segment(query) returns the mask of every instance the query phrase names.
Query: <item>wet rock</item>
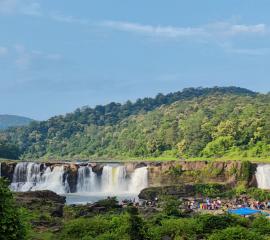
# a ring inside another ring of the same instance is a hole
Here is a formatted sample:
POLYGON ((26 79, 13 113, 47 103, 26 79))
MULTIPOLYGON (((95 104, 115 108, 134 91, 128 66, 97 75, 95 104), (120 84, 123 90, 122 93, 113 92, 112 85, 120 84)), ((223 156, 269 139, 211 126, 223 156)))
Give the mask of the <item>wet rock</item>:
POLYGON ((156 199, 154 198, 160 198, 160 197, 165 195, 174 196, 178 198, 183 197, 195 196, 195 187, 192 185, 175 185, 173 186, 169 186, 155 187, 151 187, 143 189, 140 193, 139 196, 140 199, 148 200, 152 201, 156 199))
POLYGON ((78 170, 79 166, 76 164, 71 164, 67 166, 65 174, 66 176, 63 177, 67 177, 67 181, 69 185, 70 189, 71 194, 72 193, 76 192, 77 183, 78 175, 78 170))
POLYGON ((91 164, 92 168, 92 171, 98 175, 98 176, 102 175, 103 167, 105 167, 101 164, 91 164))
POLYGON ((177 198, 194 197, 201 197, 203 193, 202 194, 202 189, 208 189, 209 187, 212 189, 214 188, 216 191, 221 193, 225 191, 226 191, 227 186, 226 186, 222 184, 209 184, 211 185, 205 184, 183 184, 181 185, 172 185, 168 186, 152 187, 146 188, 141 191, 139 195, 140 199, 153 201, 155 198, 159 198, 165 196, 172 196, 177 198))
POLYGON ((12 182, 13 175, 15 167, 17 163, 18 162, 2 162, 1 165, 1 175, 2 177, 7 179, 10 182, 12 182))
POLYGON ((40 213, 47 213, 54 217, 62 217, 63 215, 63 209, 66 201, 66 197, 58 195, 55 193, 51 191, 46 190, 46 191, 21 192, 14 194, 15 199, 17 203, 17 204, 30 210, 38 211, 40 213))

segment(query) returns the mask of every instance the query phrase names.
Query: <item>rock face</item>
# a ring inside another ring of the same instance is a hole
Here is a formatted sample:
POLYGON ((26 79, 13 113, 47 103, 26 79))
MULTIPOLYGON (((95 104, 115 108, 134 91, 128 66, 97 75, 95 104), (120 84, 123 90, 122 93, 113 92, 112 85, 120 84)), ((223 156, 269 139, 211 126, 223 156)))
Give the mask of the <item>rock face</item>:
POLYGON ((16 200, 17 204, 30 210, 38 211, 40 213, 49 213, 51 216, 56 217, 62 217, 63 215, 63 208, 65 204, 66 201, 64 196, 60 196, 55 193, 51 191, 41 191, 25 192, 15 193, 14 196, 16 200))
MULTIPOLYGON (((76 190, 77 181, 78 175, 78 167, 80 167, 76 164, 71 164, 66 166, 66 170, 65 174, 67 175, 67 179, 70 189, 71 192, 75 192, 76 190)), ((65 179, 65 176, 64 177, 65 179)))
POLYGON ((198 161, 173 161, 171 162, 153 163, 148 165, 149 175, 149 186, 160 186, 176 184, 183 183, 207 183, 211 182, 218 183, 225 183, 232 186, 236 185, 240 181, 245 181, 247 185, 256 185, 256 179, 254 179, 254 175, 256 170, 257 165, 249 162, 232 161, 222 162, 198 161))
POLYGON ((1 177, 2 177, 6 178, 10 183, 12 181, 13 175, 14 170, 17 163, 15 162, 2 162, 1 165, 1 177))
MULTIPOLYGON (((205 188, 204 184, 182 184, 180 185, 161 186, 159 187, 151 187, 144 189, 140 192, 139 197, 140 199, 149 200, 153 201, 156 197, 159 198, 162 196, 171 196, 179 198, 184 197, 192 197, 196 196, 201 198, 204 194, 201 189, 205 188)), ((211 189, 215 189, 216 192, 223 192, 226 190, 226 186, 222 184, 214 184, 210 186, 211 189)))

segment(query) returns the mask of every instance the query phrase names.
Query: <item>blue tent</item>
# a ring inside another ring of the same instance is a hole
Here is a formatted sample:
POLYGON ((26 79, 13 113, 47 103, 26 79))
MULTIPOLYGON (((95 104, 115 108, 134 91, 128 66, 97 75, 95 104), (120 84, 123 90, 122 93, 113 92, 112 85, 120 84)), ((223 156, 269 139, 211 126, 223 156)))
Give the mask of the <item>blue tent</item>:
POLYGON ((239 208, 237 209, 232 209, 228 210, 228 213, 240 215, 242 216, 255 214, 257 213, 261 213, 261 211, 260 210, 256 210, 249 208, 239 208))

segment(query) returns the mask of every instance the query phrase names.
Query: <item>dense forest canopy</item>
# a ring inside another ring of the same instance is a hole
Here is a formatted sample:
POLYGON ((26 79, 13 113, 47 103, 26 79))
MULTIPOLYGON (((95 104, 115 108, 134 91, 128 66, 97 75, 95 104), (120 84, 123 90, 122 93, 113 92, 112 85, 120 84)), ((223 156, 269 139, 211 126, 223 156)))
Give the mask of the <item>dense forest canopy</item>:
POLYGON ((86 107, 77 110, 64 116, 57 116, 43 122, 32 122, 29 126, 13 128, 1 133, 1 140, 18 145, 23 158, 80 158, 103 157, 157 157, 161 156, 176 157, 217 157, 230 156, 253 157, 268 157, 270 153, 270 94, 259 94, 245 89, 234 87, 214 88, 189 88, 182 91, 165 95, 159 94, 154 98, 139 99, 133 103, 129 101, 124 104, 112 103, 94 108, 86 107))

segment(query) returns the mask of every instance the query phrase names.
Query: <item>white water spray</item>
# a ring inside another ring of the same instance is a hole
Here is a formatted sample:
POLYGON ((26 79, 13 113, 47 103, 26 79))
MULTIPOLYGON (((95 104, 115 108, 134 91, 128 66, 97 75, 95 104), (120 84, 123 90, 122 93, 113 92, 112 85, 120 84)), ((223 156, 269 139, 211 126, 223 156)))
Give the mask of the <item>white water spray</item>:
POLYGON ((97 177, 96 173, 93 172, 91 167, 87 166, 80 166, 78 170, 77 188, 77 192, 83 193, 88 192, 95 191, 97 188, 97 177))
POLYGON ((137 195, 140 191, 148 186, 148 172, 147 167, 143 167, 139 168, 136 168, 131 177, 131 180, 129 186, 129 192, 133 193, 137 193, 137 195))
POLYGON ((101 177, 101 187, 100 191, 106 193, 118 193, 127 191, 126 169, 125 166, 120 165, 118 166, 107 165, 103 167, 103 169, 101 177))
POLYGON ((14 191, 18 192, 22 192, 40 190, 50 190, 55 192, 59 194, 63 194, 69 191, 69 187, 66 178, 64 181, 64 166, 55 166, 52 171, 50 167, 46 167, 46 169, 43 173, 41 170, 41 164, 35 163, 22 162, 17 164, 14 171, 13 178, 10 188, 14 191))
MULTIPOLYGON (((99 176, 93 171, 91 166, 79 166, 77 177, 75 180, 75 192, 78 193, 104 195, 108 196, 113 195, 131 194, 136 195, 144 188, 148 186, 148 172, 147 167, 136 168, 132 173, 127 174, 127 170, 125 165, 117 164, 107 164, 103 167, 102 172, 99 176)), ((11 190, 19 192, 42 190, 50 190, 60 194, 70 193, 70 187, 68 181, 69 176, 64 165, 47 166, 43 164, 28 162, 21 162, 16 165, 13 175, 13 179, 10 186, 11 190)), ((74 185, 74 178, 72 182, 74 185)))
POLYGON ((261 164, 257 166, 256 177, 257 182, 258 186, 258 188, 265 189, 270 189, 270 164, 261 164))
POLYGON ((55 192, 59 194, 64 194, 70 191, 69 188, 69 186, 67 182, 67 179, 64 179, 64 166, 55 166, 52 171, 50 168, 51 167, 47 167, 44 173, 41 177, 39 182, 34 186, 33 186, 31 190, 33 191, 40 190, 50 190, 55 192))

